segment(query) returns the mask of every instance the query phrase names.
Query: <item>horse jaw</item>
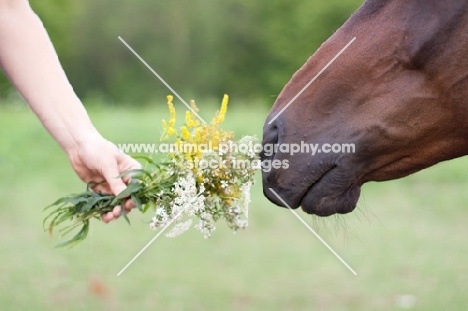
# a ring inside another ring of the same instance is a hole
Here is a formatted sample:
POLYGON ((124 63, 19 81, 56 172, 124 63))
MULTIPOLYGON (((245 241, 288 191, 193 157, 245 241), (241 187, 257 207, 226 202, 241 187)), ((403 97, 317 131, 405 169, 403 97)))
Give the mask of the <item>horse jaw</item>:
POLYGON ((289 169, 263 173, 264 193, 274 204, 285 205, 270 192, 270 187, 287 203, 293 208, 300 206, 307 212, 325 216, 335 213, 345 213, 353 210, 359 197, 360 187, 364 182, 389 180, 403 177, 442 161, 468 154, 468 72, 467 45, 463 35, 468 31, 468 3, 464 1, 427 1, 381 1, 386 4, 372 10, 368 8, 379 1, 369 1, 311 57, 284 88, 272 109, 263 130, 267 139, 273 126, 278 130, 278 142, 291 144, 303 141, 316 143, 353 142, 356 146, 356 154, 312 157, 279 155, 274 157, 291 162, 289 169), (356 40, 295 102, 270 124, 269 123, 287 104, 355 35, 356 40), (436 16, 425 28, 427 14, 436 16))

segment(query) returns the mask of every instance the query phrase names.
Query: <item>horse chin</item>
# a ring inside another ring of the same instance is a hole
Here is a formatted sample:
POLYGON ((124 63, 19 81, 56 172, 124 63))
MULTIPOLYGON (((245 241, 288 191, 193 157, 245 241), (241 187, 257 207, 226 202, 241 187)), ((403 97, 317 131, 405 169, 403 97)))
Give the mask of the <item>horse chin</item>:
POLYGON ((310 186, 302 190, 295 186, 279 187, 275 181, 281 178, 276 174, 272 176, 268 173, 263 173, 263 188, 264 194, 270 201, 279 206, 295 209, 302 206, 303 211, 309 214, 314 214, 323 217, 335 214, 344 214, 352 212, 355 208, 360 195, 360 186, 362 182, 353 179, 354 174, 348 169, 344 167, 334 165, 327 170, 323 170, 322 175, 309 178, 310 186))
POLYGON ((360 195, 360 186, 354 186, 341 189, 339 187, 327 185, 327 187, 323 186, 327 182, 319 181, 319 182, 311 186, 307 192, 306 192, 301 201, 301 206, 304 212, 322 217, 330 216, 334 214, 344 214, 352 212, 355 208, 360 195))

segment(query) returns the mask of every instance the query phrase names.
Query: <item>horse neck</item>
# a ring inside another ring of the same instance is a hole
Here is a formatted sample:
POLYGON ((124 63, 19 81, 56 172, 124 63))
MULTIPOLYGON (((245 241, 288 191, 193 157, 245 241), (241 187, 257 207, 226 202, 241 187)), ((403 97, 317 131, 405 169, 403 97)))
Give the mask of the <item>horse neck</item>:
MULTIPOLYGON (((464 124, 468 128, 468 56, 468 36, 468 0, 411 0, 368 0, 343 27, 344 31, 369 35, 372 34, 382 58, 395 57, 395 62, 402 63, 407 69, 421 72, 438 95, 445 103, 463 114, 464 124)), ((380 61, 377 56, 376 62, 380 61)))

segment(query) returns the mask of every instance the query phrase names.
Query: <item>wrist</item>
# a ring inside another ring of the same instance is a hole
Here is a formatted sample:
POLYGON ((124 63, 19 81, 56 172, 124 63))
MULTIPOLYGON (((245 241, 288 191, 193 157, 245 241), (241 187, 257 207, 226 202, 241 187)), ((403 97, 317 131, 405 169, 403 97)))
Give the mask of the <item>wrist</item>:
POLYGON ((87 146, 92 145, 96 142, 104 140, 101 134, 93 127, 83 130, 79 130, 71 132, 67 141, 61 145, 62 148, 69 157, 75 155, 80 150, 84 150, 87 146))
POLYGON ((44 126, 68 156, 72 153, 74 153, 88 143, 100 139, 104 139, 90 121, 87 115, 82 115, 80 118, 76 117, 70 117, 74 114, 71 113, 64 116, 61 116, 57 113, 52 115, 54 119, 42 120, 44 126))
POLYGON ((73 99, 64 102, 56 99, 52 99, 48 101, 48 105, 43 104, 37 105, 38 102, 34 101, 35 105, 30 105, 33 110, 41 121, 44 126, 51 135, 57 141, 60 146, 68 155, 78 148, 80 148, 87 142, 91 140, 102 139, 102 137, 92 123, 88 115, 86 110, 76 96, 67 96, 73 99))

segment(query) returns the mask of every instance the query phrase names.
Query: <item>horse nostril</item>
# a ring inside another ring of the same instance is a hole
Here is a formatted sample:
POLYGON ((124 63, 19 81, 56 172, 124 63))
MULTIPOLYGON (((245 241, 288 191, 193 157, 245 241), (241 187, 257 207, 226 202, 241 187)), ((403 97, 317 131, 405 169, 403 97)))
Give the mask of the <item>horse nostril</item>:
POLYGON ((278 143, 278 130, 277 126, 273 124, 273 125, 264 128, 262 144, 262 151, 260 154, 261 159, 263 160, 265 159, 274 157, 274 153, 272 151, 275 149, 272 147, 278 143))
POLYGON ((276 126, 274 126, 269 129, 269 130, 264 132, 264 136, 263 139, 262 144, 268 144, 266 143, 272 144, 276 144, 278 141, 278 130, 276 126))

